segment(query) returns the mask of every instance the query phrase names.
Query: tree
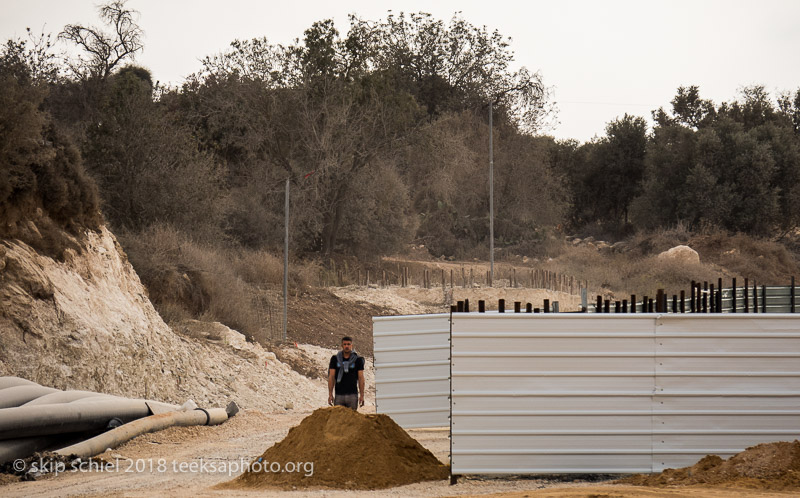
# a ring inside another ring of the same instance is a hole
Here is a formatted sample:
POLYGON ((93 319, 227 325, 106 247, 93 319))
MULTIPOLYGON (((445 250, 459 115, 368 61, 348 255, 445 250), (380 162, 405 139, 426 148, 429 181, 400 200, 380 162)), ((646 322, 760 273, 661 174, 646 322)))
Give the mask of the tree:
POLYGON ((135 20, 138 13, 125 7, 126 0, 115 0, 109 3, 100 5, 98 9, 100 17, 111 30, 110 34, 97 26, 85 26, 78 24, 67 24, 58 37, 73 43, 85 53, 74 60, 67 63, 75 76, 84 80, 95 78, 105 81, 117 67, 128 60, 133 60, 138 52, 143 49, 142 38, 143 32, 135 20))

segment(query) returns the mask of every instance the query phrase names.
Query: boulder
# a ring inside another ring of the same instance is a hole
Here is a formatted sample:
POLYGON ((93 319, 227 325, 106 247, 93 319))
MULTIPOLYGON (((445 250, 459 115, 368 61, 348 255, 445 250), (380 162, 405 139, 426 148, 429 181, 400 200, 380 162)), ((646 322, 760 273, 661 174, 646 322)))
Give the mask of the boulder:
POLYGON ((679 245, 661 253, 656 257, 661 260, 672 260, 685 263, 699 263, 700 259, 699 254, 691 248, 685 245, 679 245))

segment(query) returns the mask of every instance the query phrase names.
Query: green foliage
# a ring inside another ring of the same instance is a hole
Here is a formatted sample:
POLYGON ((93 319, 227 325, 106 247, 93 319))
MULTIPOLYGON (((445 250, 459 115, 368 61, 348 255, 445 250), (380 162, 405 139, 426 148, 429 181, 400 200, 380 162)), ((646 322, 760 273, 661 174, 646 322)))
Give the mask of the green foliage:
POLYGON ((29 64, 37 58, 26 50, 25 43, 9 42, 0 53, 0 236, 21 238, 48 255, 60 257, 65 248, 72 245, 60 232, 64 230, 75 234, 84 228, 97 229, 101 222, 95 185, 84 172, 80 157, 74 145, 56 131, 48 115, 39 109, 48 90, 42 81, 41 67, 33 70, 29 64))
POLYGON ((793 106, 789 97, 784 97, 777 110, 763 87, 749 87, 742 91, 741 100, 722 104, 715 109, 711 103, 699 98, 697 87, 679 88, 678 95, 673 101, 673 117, 659 110, 656 127, 647 149, 647 168, 641 196, 634 201, 635 221, 639 226, 653 227, 682 222, 694 227, 709 224, 730 230, 762 235, 795 227, 800 219, 797 181, 800 177, 800 139, 793 123, 793 106))

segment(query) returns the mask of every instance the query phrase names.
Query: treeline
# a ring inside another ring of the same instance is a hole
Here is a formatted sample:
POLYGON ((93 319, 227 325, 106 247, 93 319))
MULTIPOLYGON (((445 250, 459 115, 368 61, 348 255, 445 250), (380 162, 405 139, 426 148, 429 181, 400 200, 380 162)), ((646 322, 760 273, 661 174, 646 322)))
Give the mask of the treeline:
POLYGON ((67 25, 58 37, 77 48, 81 55, 63 61, 51 53, 47 37, 8 41, 0 55, 2 177, 0 181, 0 204, 7 219, 15 199, 37 188, 42 192, 31 206, 42 206, 55 217, 97 224, 97 203, 92 182, 99 188, 103 214, 114 230, 131 238, 165 225, 196 242, 252 250, 278 250, 283 244, 284 181, 290 180, 292 250, 296 256, 328 260, 334 256, 375 257, 400 250, 409 242, 423 243, 434 256, 483 257, 488 250, 488 103, 494 105, 495 245, 528 254, 540 254, 554 228, 622 236, 641 228, 680 224, 695 227, 709 225, 761 235, 793 229, 800 219, 800 92, 772 97, 761 87, 746 88, 735 102, 717 105, 700 97, 698 87, 679 88, 670 111, 655 110, 652 131, 643 118, 626 115, 608 124, 604 136, 584 144, 541 135, 555 110, 540 75, 515 66, 508 39, 456 17, 445 23, 426 14, 394 15, 373 22, 352 17, 347 33, 339 33, 330 20, 314 23, 294 45, 276 45, 264 38, 234 41, 227 51, 205 58, 200 70, 172 89, 156 83, 147 69, 132 64, 143 45, 135 13, 118 0, 100 7, 101 27, 67 25))
POLYGON ((778 95, 774 100, 762 86, 745 87, 736 101, 717 105, 700 97, 698 86, 680 87, 671 102, 671 112, 661 108, 653 112, 654 127, 649 133, 644 119, 627 115, 608 124, 604 137, 586 144, 562 142, 558 168, 566 173, 572 198, 570 223, 577 227, 590 225, 601 226, 612 232, 623 232, 681 224, 692 230, 708 226, 760 236, 784 233, 798 226, 800 218, 800 91, 778 95))

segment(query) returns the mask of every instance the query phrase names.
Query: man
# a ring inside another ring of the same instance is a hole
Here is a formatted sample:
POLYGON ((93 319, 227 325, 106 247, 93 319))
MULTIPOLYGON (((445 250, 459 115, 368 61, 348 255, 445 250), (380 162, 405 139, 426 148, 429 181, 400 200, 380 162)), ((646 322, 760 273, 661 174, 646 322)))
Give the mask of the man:
POLYGON ((332 357, 329 363, 329 375, 328 380, 329 396, 328 405, 344 406, 357 410, 359 405, 364 407, 364 391, 365 387, 364 372, 365 361, 353 349, 352 337, 344 336, 341 342, 342 350, 332 357))

